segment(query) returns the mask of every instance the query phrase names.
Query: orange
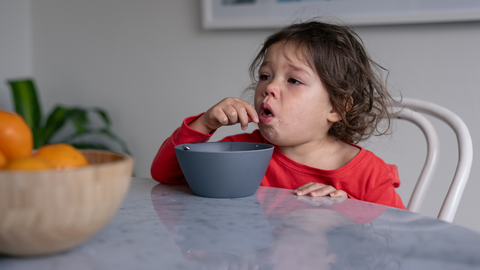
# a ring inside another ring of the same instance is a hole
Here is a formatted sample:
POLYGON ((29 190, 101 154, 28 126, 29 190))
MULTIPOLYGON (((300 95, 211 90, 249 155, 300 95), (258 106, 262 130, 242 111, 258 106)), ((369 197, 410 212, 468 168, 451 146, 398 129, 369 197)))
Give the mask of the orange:
POLYGON ((11 159, 30 156, 32 154, 33 144, 33 136, 32 132, 30 128, 23 118, 18 114, 0 110, 0 149, 3 153, 7 159, 11 159))
POLYGON ((38 170, 53 169, 55 168, 52 163, 47 160, 44 159, 39 157, 35 157, 29 156, 31 157, 26 157, 13 159, 8 162, 4 168, 4 170, 38 170))
POLYGON ((0 169, 1 169, 5 166, 7 162, 7 158, 6 157, 3 153, 4 152, 0 151, 0 169))
POLYGON ((55 144, 46 145, 38 149, 34 155, 36 157, 41 157, 48 160, 57 168, 71 168, 88 165, 88 162, 86 158, 82 153, 72 146, 68 144, 61 143, 55 144))

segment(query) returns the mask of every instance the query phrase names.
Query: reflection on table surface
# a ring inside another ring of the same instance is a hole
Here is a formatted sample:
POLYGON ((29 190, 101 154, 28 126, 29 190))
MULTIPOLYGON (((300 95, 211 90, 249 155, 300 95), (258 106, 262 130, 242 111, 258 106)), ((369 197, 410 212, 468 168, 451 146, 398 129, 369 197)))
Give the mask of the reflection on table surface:
POLYGON ((148 178, 135 178, 129 193, 122 207, 114 218, 102 231, 80 246, 63 253, 33 258, 14 258, 0 257, 0 269, 212 269, 480 269, 480 234, 459 226, 409 212, 380 205, 352 200, 326 197, 318 198, 294 196, 290 190, 260 187, 254 196, 235 199, 214 199, 195 196, 186 185, 171 186, 159 184, 148 178))

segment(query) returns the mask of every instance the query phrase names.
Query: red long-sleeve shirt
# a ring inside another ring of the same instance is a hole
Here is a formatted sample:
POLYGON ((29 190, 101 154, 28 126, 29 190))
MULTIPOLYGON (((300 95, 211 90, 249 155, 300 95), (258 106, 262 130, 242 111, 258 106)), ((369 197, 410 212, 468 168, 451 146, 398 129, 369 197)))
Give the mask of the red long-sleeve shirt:
MULTIPOLYGON (((262 186, 295 189, 306 183, 315 182, 331 185, 337 189, 345 191, 350 198, 406 209, 400 197, 395 190, 400 184, 397 167, 386 163, 371 152, 359 146, 353 145, 361 150, 346 166, 333 170, 322 170, 304 165, 291 160, 275 147, 268 169, 261 183, 262 186)), ((182 125, 168 138, 163 143, 153 161, 151 169, 152 178, 162 183, 173 184, 187 183, 176 158, 174 146, 180 144, 206 142, 210 139, 211 134, 204 134, 190 128, 188 124, 200 116, 194 116, 185 119, 182 125)), ((225 137, 222 141, 270 143, 264 139, 258 129, 250 134, 246 133, 225 137)))

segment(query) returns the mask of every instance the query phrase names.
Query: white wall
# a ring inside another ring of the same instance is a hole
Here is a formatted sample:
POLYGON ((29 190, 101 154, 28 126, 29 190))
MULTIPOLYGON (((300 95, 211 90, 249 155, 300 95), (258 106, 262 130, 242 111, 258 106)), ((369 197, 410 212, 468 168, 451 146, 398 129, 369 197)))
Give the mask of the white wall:
POLYGON ((31 39, 30 0, 1 0, 0 3, 0 108, 13 111, 13 107, 9 88, 5 81, 8 79, 29 76, 32 74, 31 39))
MULTIPOLYGON (((202 112, 226 96, 238 96, 248 83, 247 68, 254 53, 270 30, 205 31, 201 29, 200 6, 199 1, 184 0, 170 1, 145 0, 137 1, 120 0, 100 1, 36 0, 31 2, 32 22, 33 73, 40 89, 45 111, 58 103, 70 105, 97 106, 107 109, 113 119, 113 129, 127 141, 136 159, 136 176, 148 176, 151 162, 159 146, 180 124, 184 117, 202 112)), ((480 73, 480 22, 462 23, 361 27, 355 29, 365 41, 367 48, 378 62, 390 70, 390 84, 393 89, 400 89, 404 96, 426 99, 447 107, 461 116, 470 128, 475 143, 480 137, 480 128, 477 122, 479 111, 477 104, 480 73)), ((388 162, 398 164, 403 185, 398 192, 407 202, 424 158, 425 145, 419 131, 406 124, 399 124, 395 136, 364 144, 388 162)), ((455 143, 445 143, 441 150, 443 155, 436 181, 427 197, 428 201, 421 212, 435 217, 454 171, 457 154, 455 143)), ((480 187, 478 180, 480 174, 474 163, 471 176, 454 223, 480 231, 480 217, 476 208, 480 201, 476 193, 480 187)), ((454 137, 451 131, 434 121, 439 126, 442 143, 454 137)), ((215 140, 229 133, 241 131, 238 127, 219 130, 215 140)), ((0 28, 9 30, 16 27, 12 22, 10 28, 1 24, 0 28)))

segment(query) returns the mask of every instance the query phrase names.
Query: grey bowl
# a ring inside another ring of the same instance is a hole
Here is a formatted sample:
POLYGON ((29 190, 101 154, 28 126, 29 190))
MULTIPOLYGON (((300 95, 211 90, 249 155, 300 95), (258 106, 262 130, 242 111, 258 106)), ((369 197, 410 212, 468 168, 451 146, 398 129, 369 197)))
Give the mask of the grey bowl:
POLYGON ((214 198, 234 198, 245 197, 253 195, 259 186, 267 169, 274 150, 273 145, 258 143, 234 142, 211 142, 207 143, 197 143, 177 145, 174 149, 179 163, 187 182, 194 193, 200 196, 214 198))

